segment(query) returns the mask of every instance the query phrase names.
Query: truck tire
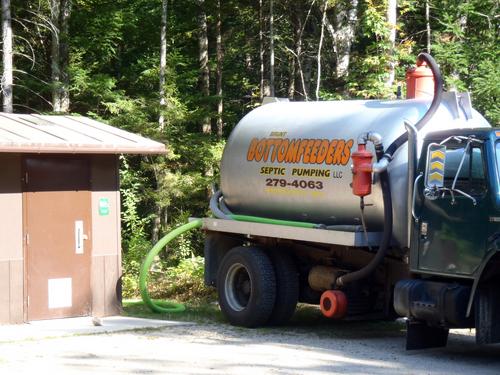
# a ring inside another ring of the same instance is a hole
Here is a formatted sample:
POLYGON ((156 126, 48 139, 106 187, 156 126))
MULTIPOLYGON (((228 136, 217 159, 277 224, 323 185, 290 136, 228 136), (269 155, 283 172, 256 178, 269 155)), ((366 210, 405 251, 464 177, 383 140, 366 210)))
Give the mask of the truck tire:
POLYGON ((223 258, 217 274, 217 287, 219 303, 222 312, 232 325, 247 327, 255 327, 263 325, 269 320, 275 304, 276 294, 276 281, 274 268, 268 256, 262 249, 255 247, 245 247, 241 246, 232 249, 223 258))
POLYGON ((269 325, 284 325, 289 321, 295 311, 299 295, 299 276, 296 264, 291 256, 284 250, 270 251, 270 257, 273 264, 276 276, 276 298, 273 310, 268 322, 269 325))

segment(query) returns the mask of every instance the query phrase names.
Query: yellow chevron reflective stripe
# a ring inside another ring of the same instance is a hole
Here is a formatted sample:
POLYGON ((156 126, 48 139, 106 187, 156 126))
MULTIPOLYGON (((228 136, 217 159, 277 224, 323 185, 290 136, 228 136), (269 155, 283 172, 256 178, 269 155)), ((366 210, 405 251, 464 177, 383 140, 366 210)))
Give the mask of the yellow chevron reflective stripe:
POLYGON ((444 170, 444 164, 442 162, 438 161, 435 161, 431 163, 430 168, 432 170, 436 169, 442 171, 444 170))
POLYGON ((441 183, 443 182, 444 176, 444 175, 438 172, 434 172, 429 175, 429 183, 432 183, 434 181, 441 183))
POLYGON ((430 156, 431 160, 438 159, 443 160, 444 162, 445 156, 445 155, 443 151, 439 150, 434 150, 436 151, 432 151, 430 156))
POLYGON ((426 168, 426 179, 425 184, 429 187, 443 187, 444 183, 444 179, 446 151, 446 146, 435 144, 431 144, 428 148, 428 162, 426 168))

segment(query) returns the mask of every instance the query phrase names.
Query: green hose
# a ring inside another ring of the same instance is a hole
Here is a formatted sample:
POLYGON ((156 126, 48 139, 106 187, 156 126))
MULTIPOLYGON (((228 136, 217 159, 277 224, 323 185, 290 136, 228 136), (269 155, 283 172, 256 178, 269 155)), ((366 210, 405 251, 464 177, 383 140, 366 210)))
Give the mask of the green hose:
POLYGON ((181 312, 185 310, 185 306, 183 304, 167 301, 153 301, 150 296, 147 289, 148 276, 151 265, 156 255, 173 239, 185 232, 202 226, 202 219, 196 219, 173 230, 159 240, 149 252, 146 257, 141 268, 139 280, 140 293, 145 304, 153 311, 161 313, 170 313, 181 312))
MULTIPOLYGON (((169 301, 156 301, 152 300, 148 293, 147 286, 149 271, 152 263, 160 251, 172 240, 181 234, 185 232, 202 226, 202 219, 196 219, 175 229, 170 232, 157 242, 147 255, 141 268, 139 282, 140 291, 143 301, 152 311, 162 313, 170 313, 181 312, 185 310, 185 305, 169 301)), ((234 220, 240 221, 289 226, 294 227, 311 228, 315 228, 318 226, 312 223, 274 219, 252 216, 230 214, 229 217, 234 220)))
POLYGON ((282 220, 266 218, 253 216, 242 215, 230 214, 229 217, 235 220, 240 221, 252 222, 259 223, 279 225, 282 225, 294 227, 311 228, 315 228, 318 226, 313 223, 294 221, 282 220))

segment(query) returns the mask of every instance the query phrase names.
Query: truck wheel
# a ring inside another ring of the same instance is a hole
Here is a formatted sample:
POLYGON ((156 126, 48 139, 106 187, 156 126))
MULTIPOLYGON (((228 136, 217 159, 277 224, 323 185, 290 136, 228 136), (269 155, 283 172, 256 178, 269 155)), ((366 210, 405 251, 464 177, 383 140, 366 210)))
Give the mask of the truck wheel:
POLYGON ((229 251, 222 260, 217 277, 217 286, 220 308, 231 324, 246 327, 254 327, 266 324, 273 310, 276 297, 276 281, 274 269, 268 256, 262 249, 255 247, 236 247, 229 251))
POLYGON ((298 300, 299 292, 299 277, 297 267, 292 258, 285 250, 281 251, 274 251, 269 253, 273 264, 276 276, 276 298, 274 308, 268 322, 271 325, 282 325, 287 323, 290 319, 295 311, 298 300))

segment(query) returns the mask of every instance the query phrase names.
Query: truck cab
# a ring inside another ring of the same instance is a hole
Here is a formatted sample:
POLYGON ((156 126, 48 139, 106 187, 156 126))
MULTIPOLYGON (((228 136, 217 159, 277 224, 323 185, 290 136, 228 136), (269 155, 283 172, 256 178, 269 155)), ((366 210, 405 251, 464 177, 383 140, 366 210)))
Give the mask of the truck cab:
POLYGON ((411 210, 410 279, 401 280, 395 286, 394 309, 401 315, 407 317, 408 332, 407 347, 411 349, 445 345, 449 328, 476 328, 476 337, 478 344, 500 342, 500 324, 495 320, 500 312, 500 294, 497 287, 500 277, 500 195, 498 162, 500 162, 499 129, 486 128, 457 130, 430 133, 424 140, 414 182, 413 200, 411 210))

